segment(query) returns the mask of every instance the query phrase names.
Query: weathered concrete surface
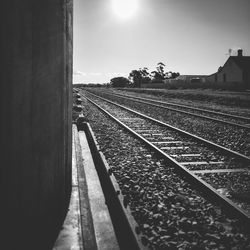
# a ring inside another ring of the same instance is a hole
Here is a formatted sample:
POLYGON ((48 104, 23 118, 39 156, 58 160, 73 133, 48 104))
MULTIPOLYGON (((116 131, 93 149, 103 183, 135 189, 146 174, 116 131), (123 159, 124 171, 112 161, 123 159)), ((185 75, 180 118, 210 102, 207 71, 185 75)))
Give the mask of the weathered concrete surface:
POLYGON ((50 249, 54 242, 58 229, 62 223, 68 207, 71 189, 71 86, 72 64, 72 0, 46 0, 22 1, 14 0, 1 3, 1 60, 4 66, 1 70, 0 87, 1 146, 0 189, 1 204, 0 219, 1 223, 0 244, 2 249, 50 249))
POLYGON ((73 125, 72 137, 72 190, 70 204, 68 212, 61 230, 56 241, 54 245, 53 250, 83 250, 82 228, 81 225, 80 202, 79 195, 79 187, 78 176, 77 165, 79 160, 77 153, 76 145, 79 141, 76 141, 78 134, 77 130, 76 125, 73 125))
MULTIPOLYGON (((82 156, 83 160, 83 164, 79 172, 85 172, 89 203, 94 227, 94 235, 96 243, 96 248, 90 248, 85 245, 85 249, 111 250, 120 250, 118 244, 108 209, 100 182, 94 163, 92 156, 85 133, 83 131, 79 131, 79 136, 82 156)), ((86 198, 80 195, 81 205, 85 202, 86 198)))
POLYGON ((76 125, 73 125, 72 156, 72 191, 70 205, 67 215, 62 228, 54 245, 53 250, 119 250, 118 244, 114 230, 101 186, 95 167, 92 156, 85 133, 82 131, 78 132, 76 125))

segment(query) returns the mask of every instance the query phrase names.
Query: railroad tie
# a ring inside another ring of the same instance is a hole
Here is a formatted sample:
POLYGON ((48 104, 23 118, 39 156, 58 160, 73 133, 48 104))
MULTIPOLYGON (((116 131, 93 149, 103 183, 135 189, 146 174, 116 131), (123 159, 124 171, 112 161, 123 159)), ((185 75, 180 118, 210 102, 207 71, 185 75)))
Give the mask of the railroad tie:
POLYGON ((221 161, 217 162, 213 162, 201 161, 198 161, 194 162, 181 162, 178 164, 185 165, 212 165, 219 164, 223 164, 225 163, 221 161))
POLYGON ((201 156, 200 152, 199 154, 172 154, 169 156, 174 157, 200 157, 201 156))
POLYGON ((166 147, 162 147, 159 149, 164 150, 178 149, 189 149, 189 147, 185 146, 170 146, 166 147))
POLYGON ((236 172, 249 172, 250 170, 248 169, 244 169, 245 168, 241 169, 223 169, 207 170, 197 170, 189 171, 195 174, 199 174, 214 173, 229 173, 233 172, 231 173, 236 172))
POLYGON ((180 141, 155 141, 157 142, 152 142, 150 143, 157 144, 179 144, 184 142, 180 141))

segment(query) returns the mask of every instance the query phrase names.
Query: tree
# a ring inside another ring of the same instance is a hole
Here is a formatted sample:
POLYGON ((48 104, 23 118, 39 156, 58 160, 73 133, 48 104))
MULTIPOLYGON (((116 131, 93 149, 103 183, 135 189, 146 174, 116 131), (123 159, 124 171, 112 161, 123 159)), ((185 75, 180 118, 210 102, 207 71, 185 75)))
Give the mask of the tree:
POLYGON ((111 86, 115 88, 121 87, 125 87, 129 85, 129 80, 125 77, 115 77, 111 79, 110 82, 111 86))
POLYGON ((156 71, 151 72, 152 76, 153 77, 152 82, 163 82, 164 79, 174 79, 180 75, 180 73, 179 72, 175 72, 169 71, 170 72, 165 72, 165 64, 161 62, 160 62, 157 64, 156 71))
POLYGON ((165 69, 165 64, 161 62, 160 62, 157 64, 156 71, 152 71, 151 73, 153 78, 152 81, 155 82, 162 82, 166 77, 166 73, 163 71, 165 71, 164 67, 165 69))
POLYGON ((179 72, 174 72, 170 71, 166 73, 167 77, 167 79, 173 79, 177 78, 180 74, 179 72))
POLYGON ((178 77, 179 75, 180 77, 180 73, 178 72, 171 72, 171 74, 170 79, 174 79, 178 77))
POLYGON ((142 83, 145 83, 143 84, 148 83, 151 81, 150 74, 148 71, 148 68, 146 67, 145 66, 142 70, 140 67, 139 71, 141 72, 142 78, 142 83))
POLYGON ((164 69, 165 71, 164 67, 165 69, 165 64, 161 62, 160 61, 157 65, 156 70, 157 68, 157 71, 162 78, 164 79, 165 77, 164 69))
POLYGON ((151 80, 150 75, 147 68, 145 66, 143 69, 139 68, 139 70, 132 70, 129 75, 129 79, 133 82, 133 87, 139 87, 137 88, 141 87, 141 84, 150 82, 151 80))
POLYGON ((133 85, 133 87, 140 87, 142 82, 142 76, 140 71, 138 70, 132 70, 129 75, 129 79, 132 81, 133 85))
POLYGON ((165 69, 165 64, 161 62, 159 62, 156 67, 156 70, 151 72, 151 75, 148 71, 148 68, 144 67, 145 68, 140 68, 137 70, 132 70, 129 75, 129 80, 134 84, 131 86, 139 88, 141 87, 141 84, 150 83, 150 82, 154 83, 161 83, 166 79, 174 79, 180 75, 178 72, 171 72, 173 71, 166 72, 165 69))

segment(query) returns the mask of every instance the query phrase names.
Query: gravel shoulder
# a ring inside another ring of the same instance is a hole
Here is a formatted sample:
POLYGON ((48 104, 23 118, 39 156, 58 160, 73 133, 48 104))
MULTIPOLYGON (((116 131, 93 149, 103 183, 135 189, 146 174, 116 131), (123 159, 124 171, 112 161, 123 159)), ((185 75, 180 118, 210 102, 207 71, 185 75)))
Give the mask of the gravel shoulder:
POLYGON ((90 123, 103 153, 119 184, 124 198, 124 205, 129 206, 135 219, 138 224, 137 231, 143 234, 142 240, 143 244, 147 245, 154 249, 250 249, 250 236, 242 230, 240 222, 236 219, 227 217, 218 205, 213 204, 206 200, 200 192, 193 189, 187 181, 176 174, 173 169, 164 162, 160 161, 154 154, 126 132, 100 112, 85 101, 83 104, 83 112, 86 118, 90 123))

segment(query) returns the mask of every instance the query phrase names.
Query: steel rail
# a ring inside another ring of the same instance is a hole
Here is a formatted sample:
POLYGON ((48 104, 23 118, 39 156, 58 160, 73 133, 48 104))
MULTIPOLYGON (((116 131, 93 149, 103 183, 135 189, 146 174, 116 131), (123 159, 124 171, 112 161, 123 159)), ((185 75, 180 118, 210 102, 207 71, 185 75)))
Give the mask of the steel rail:
POLYGON ((205 109, 197 108, 190 106, 179 104, 167 102, 161 101, 156 100, 147 98, 140 97, 136 97, 129 95, 120 94, 116 93, 116 95, 119 95, 128 97, 135 98, 143 100, 151 101, 156 102, 161 104, 165 104, 174 106, 186 108, 195 110, 209 113, 217 115, 222 115, 230 118, 246 120, 248 122, 250 122, 250 117, 239 116, 225 113, 222 112, 209 110, 205 109))
MULTIPOLYGON (((131 112, 154 122, 161 125, 169 128, 182 134, 198 141, 204 143, 209 146, 223 151, 234 156, 235 156, 248 163, 250 163, 250 157, 246 156, 242 154, 227 148, 212 142, 200 137, 180 129, 176 127, 172 126, 168 124, 155 119, 149 116, 143 114, 131 109, 111 101, 99 96, 92 93, 88 92, 89 94, 101 99, 107 102, 117 106, 131 112)), ((250 168, 250 164, 248 167, 250 168)))
MULTIPOLYGON (((135 100, 138 99, 143 99, 143 98, 127 96, 128 95, 122 95, 118 94, 108 93, 106 91, 106 94, 113 96, 117 96, 127 99, 125 98, 129 99, 133 100, 133 101, 145 104, 160 108, 167 109, 172 111, 181 113, 194 116, 196 117, 205 119, 218 122, 229 125, 239 127, 245 129, 249 129, 250 131, 250 126, 247 126, 245 125, 232 122, 219 119, 210 117, 208 116, 197 114, 186 111, 168 107, 161 105, 150 103, 140 100, 135 100)), ((149 99, 145 99, 145 100, 149 100, 155 102, 160 103, 162 103, 158 101, 154 101, 149 99)), ((198 108, 193 108, 196 109, 198 108)), ((88 90, 87 92, 89 92, 88 90)), ((190 107, 189 109, 191 109, 190 107)), ((250 119, 249 120, 250 122, 250 119)))
POLYGON ((207 195, 208 199, 212 201, 212 202, 216 201, 223 205, 226 213, 233 214, 237 216, 245 223, 247 227, 249 227, 250 215, 240 208, 233 202, 229 199, 223 195, 217 192, 212 186, 201 179, 184 167, 180 165, 177 161, 160 149, 136 132, 130 128, 125 124, 108 112, 101 107, 93 101, 87 97, 85 97, 88 101, 94 105, 105 114, 140 140, 144 143, 151 149, 159 155, 171 165, 176 171, 181 173, 190 181, 194 184, 196 189, 201 190, 207 195))

